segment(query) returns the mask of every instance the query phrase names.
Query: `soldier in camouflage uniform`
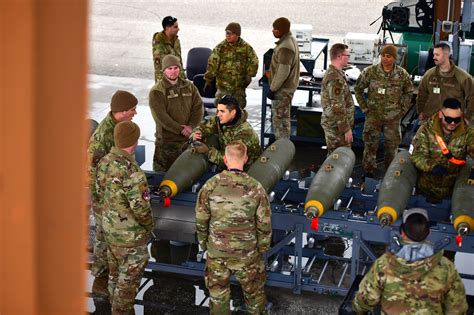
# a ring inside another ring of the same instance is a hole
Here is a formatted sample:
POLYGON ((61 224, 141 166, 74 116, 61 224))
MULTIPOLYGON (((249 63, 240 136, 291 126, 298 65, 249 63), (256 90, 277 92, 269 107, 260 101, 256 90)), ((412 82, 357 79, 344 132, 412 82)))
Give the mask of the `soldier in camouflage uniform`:
POLYGON ((162 65, 164 76, 150 91, 149 96, 149 103, 152 115, 156 123, 155 142, 155 152, 153 162, 153 171, 167 171, 172 164, 185 149, 185 145, 192 131, 201 121, 203 117, 203 102, 196 87, 189 80, 179 78, 180 68, 180 61, 176 56, 168 55, 164 57, 162 65))
POLYGON ((321 125, 325 133, 326 145, 327 145, 328 155, 337 148, 341 146, 346 146, 350 147, 353 141, 352 128, 354 124, 354 113, 355 109, 351 93, 342 68, 346 67, 349 59, 349 51, 346 44, 335 43, 330 50, 330 56, 331 62, 322 80, 321 97, 323 112, 321 119, 321 125))
POLYGON ((104 210, 103 217, 103 226, 108 247, 109 285, 110 302, 112 306, 112 314, 134 314, 133 308, 136 294, 146 265, 149 258, 147 246, 154 225, 151 212, 150 197, 146 177, 136 161, 133 154, 138 142, 140 131, 139 127, 132 122, 121 122, 114 128, 114 137, 115 145, 109 154, 102 158, 98 165, 97 178, 98 193, 104 210))
POLYGON ((364 171, 367 176, 372 177, 377 167, 376 162, 376 157, 381 131, 383 131, 384 139, 384 161, 386 170, 396 154, 398 146, 401 141, 400 121, 411 106, 411 102, 413 91, 413 87, 408 73, 401 67, 396 65, 397 51, 396 47, 392 45, 386 45, 380 52, 381 60, 380 64, 367 67, 362 72, 357 81, 355 89, 355 95, 361 109, 365 114, 365 122, 363 134, 364 145, 363 164, 364 171), (364 90, 368 88, 368 101, 364 96, 364 90))
POLYGON ((474 88, 471 75, 455 65, 450 58, 450 54, 451 50, 449 45, 445 43, 438 43, 433 50, 433 59, 436 66, 426 71, 420 83, 418 90, 418 94, 416 104, 420 120, 425 121, 428 119, 440 109, 444 100, 448 98, 455 98, 461 102, 463 112, 465 117, 472 126, 474 119, 474 88))
MULTIPOLYGON (((162 60, 165 56, 170 54, 175 56, 179 58, 180 62, 181 69, 184 69, 183 66, 181 54, 181 49, 180 42, 178 38, 179 27, 178 25, 177 18, 172 16, 166 16, 162 21, 163 31, 155 33, 152 40, 152 48, 153 58, 155 70, 155 82, 163 78, 162 64, 162 60)), ((186 78, 184 70, 180 74, 181 79, 185 79, 186 78)))
POLYGON ((265 314, 266 298, 264 292, 264 285, 266 277, 263 255, 270 247, 272 231, 270 205, 267 195, 261 184, 244 172, 243 167, 247 157, 245 145, 238 141, 227 144, 224 161, 228 169, 208 180, 199 193, 196 205, 196 226, 198 241, 203 250, 207 250, 205 282, 210 294, 210 314, 231 314, 229 307, 230 293, 230 278, 233 273, 242 287, 247 311, 251 314, 265 314))
POLYGON ((253 48, 245 41, 240 37, 241 33, 241 26, 237 23, 233 22, 228 24, 225 30, 226 34, 226 39, 217 45, 213 50, 209 58, 207 70, 203 78, 206 80, 205 89, 210 86, 212 81, 216 78, 217 91, 215 96, 216 104, 219 99, 226 95, 230 95, 236 98, 242 108, 246 108, 246 96, 245 89, 251 82, 252 77, 256 75, 258 68, 258 58, 253 48))
POLYGON ((195 147, 196 152, 207 154, 209 161, 223 168, 225 146, 233 141, 240 140, 246 145, 248 154, 248 160, 245 164, 244 170, 247 170, 254 161, 260 156, 262 152, 257 134, 252 127, 247 121, 247 112, 239 107, 237 100, 234 97, 226 96, 219 100, 217 108, 217 114, 205 123, 203 123, 193 130, 192 138, 194 142, 198 141, 203 143, 195 147), (211 147, 208 141, 209 137, 214 134, 218 136, 219 148, 211 147))
POLYGON ((94 247, 93 251, 94 255, 91 271, 95 277, 92 289, 93 293, 104 295, 108 295, 107 286, 108 277, 107 256, 107 247, 102 226, 102 214, 103 210, 100 206, 100 199, 97 192, 96 179, 97 165, 101 158, 108 154, 114 145, 113 131, 117 123, 123 121, 130 121, 136 113, 136 108, 138 101, 135 96, 128 92, 119 90, 112 97, 110 106, 111 110, 98 126, 89 141, 87 153, 88 157, 89 173, 89 186, 91 194, 92 207, 95 221, 96 236, 94 240, 94 247))
POLYGON ((291 121, 290 116, 291 108, 291 104, 294 93, 298 86, 300 73, 300 59, 298 45, 290 30, 291 23, 286 17, 280 17, 273 22, 273 27, 272 32, 275 38, 278 38, 272 56, 270 67, 269 81, 270 87, 267 97, 272 101, 272 123, 275 139, 286 138, 290 138, 291 128, 291 121))
POLYGON ((443 256, 443 252, 434 253, 433 245, 425 241, 429 233, 429 221, 427 211, 419 208, 406 210, 403 216, 403 223, 401 228, 402 246, 396 253, 386 253, 376 260, 359 285, 359 289, 353 301, 353 309, 356 314, 365 314, 379 304, 383 314, 465 314, 468 308, 464 286, 458 273, 453 263, 443 256))
POLYGON ((417 190, 422 194, 432 203, 440 202, 443 198, 450 197, 454 186, 457 174, 459 174, 468 156, 474 159, 474 128, 467 125, 463 119, 463 114, 461 108, 461 103, 455 99, 446 99, 443 103, 441 110, 433 115, 429 120, 422 125, 413 139, 410 149, 412 162, 418 170, 417 190))

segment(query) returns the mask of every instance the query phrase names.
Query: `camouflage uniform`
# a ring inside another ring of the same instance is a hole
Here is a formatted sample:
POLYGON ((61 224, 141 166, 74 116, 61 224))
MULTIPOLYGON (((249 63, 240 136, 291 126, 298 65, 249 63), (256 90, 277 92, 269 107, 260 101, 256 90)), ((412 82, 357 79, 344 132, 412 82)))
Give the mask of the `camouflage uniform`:
POLYGON ((351 93, 343 71, 336 68, 330 64, 323 78, 322 83, 321 100, 323 111, 321 119, 321 125, 325 133, 326 145, 327 145, 328 155, 337 148, 341 146, 351 147, 351 144, 346 142, 344 135, 347 131, 351 130, 354 124, 354 114, 355 108, 351 93))
POLYGON ((418 114, 423 113, 429 117, 438 111, 441 107, 444 100, 448 98, 455 98, 461 102, 463 113, 472 125, 474 118, 474 89, 471 75, 455 65, 452 61, 450 61, 452 69, 446 73, 441 73, 438 67, 434 67, 426 71, 419 85, 416 105, 418 114))
POLYGON ((468 307, 463 283, 453 263, 443 256, 442 251, 427 258, 409 263, 405 260, 390 253, 386 253, 376 260, 360 284, 358 292, 353 302, 353 310, 358 314, 365 314, 380 303, 383 314, 464 314, 468 307))
POLYGON ((203 117, 203 102, 196 87, 190 81, 179 78, 176 85, 171 85, 165 77, 152 87, 149 94, 149 104, 151 112, 156 124, 155 141, 155 152, 153 160, 153 171, 167 171, 172 164, 186 148, 185 145, 188 139, 181 133, 182 129, 181 125, 189 125, 193 128, 197 126, 201 121, 203 117))
POLYGON ((186 78, 181 55, 181 49, 180 42, 177 36, 171 40, 167 37, 163 31, 162 32, 158 32, 153 35, 152 46, 153 57, 155 70, 155 82, 163 78, 162 64, 162 60, 165 56, 170 54, 179 57, 181 66, 180 78, 184 79, 186 78))
POLYGON ((113 312, 124 314, 133 313, 133 308, 136 292, 139 286, 143 272, 149 258, 147 247, 151 232, 154 226, 151 210, 149 189, 145 175, 138 165, 133 156, 113 146, 110 153, 99 162, 97 176, 98 194, 102 201, 102 206, 104 210, 103 219, 103 225, 108 246, 109 280, 109 291, 113 312))
POLYGON ((228 124, 224 125, 220 124, 218 117, 214 116, 205 123, 198 126, 193 132, 201 131, 203 142, 209 145, 205 139, 215 133, 218 137, 219 143, 219 148, 210 147, 209 150, 208 157, 209 161, 222 167, 224 166, 223 161, 225 147, 232 141, 240 140, 246 145, 247 149, 248 160, 244 167, 246 171, 254 161, 258 159, 262 152, 257 134, 252 127, 247 121, 247 112, 242 109, 240 117, 236 117, 236 122, 233 124, 228 124))
POLYGON ((209 58, 206 72, 204 78, 210 86, 213 79, 216 78, 217 93, 215 97, 216 101, 216 106, 219 99, 226 95, 233 95, 237 100, 241 108, 245 108, 246 104, 246 98, 245 89, 250 83, 251 78, 256 75, 258 68, 258 58, 253 48, 240 37, 237 42, 232 45, 225 40, 218 44, 213 50, 209 58))
POLYGON ((448 136, 443 134, 441 120, 436 113, 426 122, 420 127, 412 141, 411 154, 411 158, 418 171, 417 189, 432 202, 437 202, 444 198, 451 196, 457 175, 463 167, 449 162, 447 157, 443 155, 436 139, 436 135, 441 136, 454 157, 465 160, 467 156, 474 157, 474 128, 468 126, 463 122, 458 126, 452 134, 448 136), (436 165, 440 165, 448 168, 448 175, 440 176, 433 175, 431 172, 436 165))
POLYGON ((410 108, 413 91, 413 87, 408 73, 402 67, 395 65, 393 70, 389 73, 385 72, 381 64, 366 67, 362 72, 357 81, 355 89, 355 95, 361 109, 365 114, 366 117, 363 134, 364 145, 365 145, 363 157, 363 168, 366 173, 373 173, 377 167, 376 164, 376 156, 381 132, 383 127, 384 141, 384 150, 385 168, 387 169, 394 157, 401 140, 400 120, 410 108), (368 102, 364 96, 364 89, 368 88, 368 102))
POLYGON ((270 73, 269 82, 271 91, 275 92, 274 100, 272 102, 272 124, 274 133, 276 139, 283 138, 290 138, 291 126, 290 114, 293 95, 299 84, 300 66, 300 61, 298 45, 291 32, 288 32, 277 41, 272 56, 270 67, 270 73))
POLYGON ((207 181, 199 193, 196 208, 196 226, 198 241, 202 248, 208 251, 206 263, 205 281, 211 297, 210 306, 211 314, 230 314, 229 304, 230 296, 230 278, 233 273, 242 286, 247 310, 251 314, 261 314, 265 312, 266 300, 264 292, 264 285, 266 278, 264 262, 262 255, 270 248, 271 236, 272 232, 270 206, 267 194, 261 184, 244 172, 226 170, 207 181))
POLYGON ((91 269, 92 274, 96 277, 106 276, 108 274, 107 253, 107 243, 106 245, 102 221, 102 216, 103 212, 100 206, 100 198, 97 191, 96 180, 98 163, 105 155, 109 153, 114 144, 114 128, 117 123, 113 117, 110 111, 107 116, 100 123, 90 138, 87 152, 89 169, 89 185, 91 194, 93 214, 94 214, 96 236, 94 240, 94 247, 93 251, 94 255, 93 263, 91 269))

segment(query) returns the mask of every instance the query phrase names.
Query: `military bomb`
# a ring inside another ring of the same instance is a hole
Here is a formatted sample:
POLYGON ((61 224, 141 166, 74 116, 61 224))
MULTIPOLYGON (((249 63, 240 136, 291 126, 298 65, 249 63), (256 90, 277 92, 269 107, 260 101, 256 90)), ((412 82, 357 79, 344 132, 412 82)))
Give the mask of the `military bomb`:
POLYGON ((282 138, 272 143, 252 165, 248 171, 248 174, 257 180, 263 186, 267 193, 269 193, 282 177, 284 173, 288 168, 295 154, 295 145, 288 139, 282 138))
POLYGON ((469 178, 474 166, 474 161, 470 160, 463 167, 460 174, 457 177, 453 192, 451 206, 451 210, 454 228, 458 231, 459 234, 468 234, 474 227, 474 182, 469 178))
POLYGON ((405 150, 397 153, 386 172, 382 182, 378 196, 377 207, 378 208, 377 215, 381 225, 383 226, 392 224, 405 209, 415 186, 417 177, 417 172, 415 167, 411 161, 409 152, 405 150))
POLYGON ((326 210, 331 209, 335 201, 340 195, 344 189, 346 184, 350 177, 355 163, 355 154, 349 147, 339 147, 330 154, 323 163, 312 181, 306 197, 304 210, 306 215, 310 218, 322 216, 326 210))

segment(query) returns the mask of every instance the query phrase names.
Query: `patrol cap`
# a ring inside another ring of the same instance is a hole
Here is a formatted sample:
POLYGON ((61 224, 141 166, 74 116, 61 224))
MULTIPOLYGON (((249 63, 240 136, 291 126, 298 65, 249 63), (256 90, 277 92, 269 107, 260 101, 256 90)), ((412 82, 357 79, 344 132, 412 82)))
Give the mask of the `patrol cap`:
POLYGON ((410 208, 412 209, 405 210, 403 214, 402 219, 403 223, 406 223, 407 218, 411 215, 416 213, 420 214, 425 217, 428 222, 429 220, 428 214, 426 210, 421 208, 410 208))
POLYGON ((180 62, 179 58, 175 56, 170 54, 171 55, 167 55, 163 58, 162 67, 162 71, 163 71, 167 68, 172 66, 176 66, 180 67, 180 62))
POLYGON ((112 97, 111 102, 111 111, 114 112, 118 112, 127 111, 137 106, 138 102, 137 98, 132 94, 129 92, 121 90, 117 90, 112 97))
POLYGON ((289 32, 290 30, 291 23, 290 22, 287 18, 283 17, 279 17, 281 18, 277 18, 273 23, 273 28, 279 30, 282 34, 283 35, 289 32))
POLYGON ((137 143, 140 135, 140 129, 138 125, 133 122, 129 121, 125 121, 117 124, 114 129, 114 138, 115 146, 122 149, 130 147, 137 143))
POLYGON ((385 45, 382 49, 380 53, 380 55, 385 54, 391 55, 394 59, 397 59, 397 48, 393 45, 392 45, 388 44, 390 45, 385 45))
POLYGON ((225 31, 229 31, 239 36, 241 35, 241 27, 239 23, 235 22, 230 22, 225 29, 225 31))

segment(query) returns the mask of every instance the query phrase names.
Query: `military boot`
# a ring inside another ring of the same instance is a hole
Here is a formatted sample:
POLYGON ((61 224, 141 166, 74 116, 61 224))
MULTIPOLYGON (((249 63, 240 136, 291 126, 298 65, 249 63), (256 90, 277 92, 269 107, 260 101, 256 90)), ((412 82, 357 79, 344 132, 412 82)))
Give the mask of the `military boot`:
POLYGON ((108 287, 108 274, 106 274, 95 278, 93 284, 92 289, 92 293, 99 296, 107 297, 109 296, 108 287))

